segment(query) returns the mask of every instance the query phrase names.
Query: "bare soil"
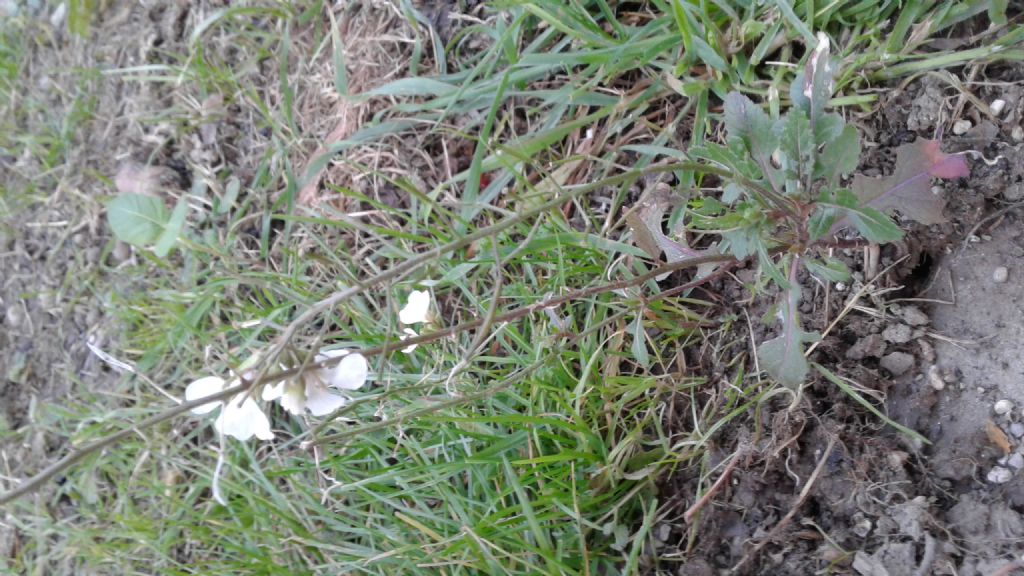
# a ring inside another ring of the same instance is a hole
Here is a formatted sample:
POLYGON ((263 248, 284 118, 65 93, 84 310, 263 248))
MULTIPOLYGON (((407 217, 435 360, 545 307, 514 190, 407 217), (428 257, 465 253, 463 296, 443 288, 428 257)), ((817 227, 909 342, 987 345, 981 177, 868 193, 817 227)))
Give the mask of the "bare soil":
MULTIPOLYGON (((705 468, 718 470, 702 483, 692 469, 663 482, 665 495, 700 494, 726 469, 732 475, 694 522, 686 523, 680 516, 695 503, 685 498, 666 508, 666 518, 658 533, 660 561, 650 571, 686 575, 736 574, 983 575, 1024 573, 1024 450, 1024 363, 1019 352, 1024 344, 1024 233, 1020 232, 1024 215, 1024 145, 1011 137, 1022 118, 1020 66, 987 70, 992 83, 974 93, 983 101, 1006 100, 1004 114, 993 120, 974 111, 969 103, 960 111, 958 93, 940 79, 929 77, 883 96, 880 113, 863 119, 862 128, 869 144, 861 170, 882 175, 892 166, 892 148, 919 137, 936 138, 958 118, 971 118, 973 126, 965 135, 943 135, 946 152, 971 151, 972 177, 954 182, 937 182, 936 192, 946 195, 948 223, 928 228, 906 223, 911 233, 901 242, 881 248, 875 265, 867 263, 868 248, 843 253, 856 278, 845 291, 826 291, 809 281, 802 311, 813 329, 824 330, 874 269, 883 273, 811 357, 848 381, 896 421, 919 432, 929 443, 920 443, 883 425, 834 385, 820 378, 806 389, 803 401, 795 410, 785 401, 770 400, 762 411, 715 439, 715 452, 705 468), (663 559, 679 558, 675 567, 663 559)), ((736 287, 716 286, 722 302, 743 302, 750 294, 736 287)), ((748 309, 755 341, 767 330, 756 321, 765 310, 748 309)), ((743 312, 725 307, 726 315, 743 312)))

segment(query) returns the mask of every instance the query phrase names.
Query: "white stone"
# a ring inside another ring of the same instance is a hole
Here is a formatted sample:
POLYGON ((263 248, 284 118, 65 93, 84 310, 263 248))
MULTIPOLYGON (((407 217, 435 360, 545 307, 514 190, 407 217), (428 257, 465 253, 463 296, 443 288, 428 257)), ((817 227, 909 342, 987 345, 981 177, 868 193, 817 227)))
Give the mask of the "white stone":
POLYGON ((999 266, 994 269, 992 278, 994 282, 999 283, 1005 283, 1008 279, 1008 271, 1007 267, 1003 266, 999 266))
POLYGON ((933 365, 928 368, 928 382, 931 387, 936 390, 942 390, 945 388, 946 384, 941 374, 938 366, 933 365))
POLYGON ((953 135, 962 135, 971 129, 973 125, 971 121, 966 119, 962 119, 955 122, 952 128, 953 135))
POLYGON ((1024 127, 1018 125, 1014 126, 1011 132, 1011 138, 1016 142, 1020 142, 1024 141, 1024 127))
POLYGON ((987 480, 994 484, 1003 484, 1010 481, 1013 475, 1012 471, 1006 468, 1000 466, 996 466, 991 469, 987 475, 987 480))
POLYGON ((1015 453, 1009 457, 1007 461, 1009 467, 1013 469, 1018 470, 1024 468, 1024 455, 1019 453, 1015 453))
POLYGON ((1006 105, 1006 101, 1002 99, 997 99, 992 101, 989 107, 993 115, 998 116, 1002 113, 1006 105))
POLYGON ((1014 406, 1012 401, 1003 399, 996 402, 994 406, 994 412, 999 415, 1004 415, 1008 414, 1013 410, 1014 406))

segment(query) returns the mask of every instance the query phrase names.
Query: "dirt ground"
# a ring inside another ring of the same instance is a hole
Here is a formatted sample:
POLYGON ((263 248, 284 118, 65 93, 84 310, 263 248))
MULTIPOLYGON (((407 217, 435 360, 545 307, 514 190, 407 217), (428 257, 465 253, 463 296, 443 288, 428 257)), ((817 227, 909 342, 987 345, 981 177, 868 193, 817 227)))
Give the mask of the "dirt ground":
MULTIPOLYGON (((1002 98, 1008 106, 997 120, 964 109, 973 126, 965 134, 944 136, 947 152, 970 151, 972 177, 936 185, 947 198, 948 223, 928 228, 913 226, 905 241, 881 249, 873 268, 883 274, 853 302, 851 297, 871 275, 865 249, 845 252, 856 279, 843 291, 826 292, 809 283, 803 313, 820 331, 848 304, 852 308, 811 358, 844 377, 897 421, 923 434, 928 445, 901 435, 861 409, 831 383, 820 379, 808 388, 801 408, 789 411, 783 401, 760 414, 764 434, 749 420, 720 442, 716 465, 739 458, 727 485, 702 514, 692 546, 687 539, 693 526, 667 521, 661 528, 662 557, 679 557, 678 573, 692 576, 722 573, 775 574, 939 575, 982 576, 1024 573, 1024 450, 1024 365, 1022 361, 1024 222, 1024 144, 1014 134, 1024 110, 1019 83, 1024 69, 1011 67, 988 71, 992 84, 977 94, 984 102, 1002 98)), ((863 171, 884 173, 891 161, 891 148, 917 137, 934 137, 957 110, 957 92, 940 78, 930 77, 884 97, 880 114, 864 119, 865 138, 870 142, 863 171)), ((684 473, 665 482, 665 493, 694 493, 697 476, 684 473)), ((744 294, 734 287, 728 299, 743 301, 744 294)), ((679 515, 693 502, 679 506, 679 515)))
MULTIPOLYGON (((946 152, 973 150, 971 179, 941 184, 951 222, 928 229, 916 227, 904 242, 881 249, 876 270, 890 269, 825 340, 811 358, 853 382, 896 420, 922 433, 932 444, 914 443, 885 425, 821 378, 806 390, 803 404, 791 411, 784 397, 717 439, 712 467, 739 453, 728 482, 693 525, 680 517, 694 502, 673 500, 673 495, 697 493, 698 471, 687 469, 662 481, 666 520, 655 530, 659 546, 651 572, 704 576, 737 567, 737 574, 990 575, 1024 573, 1024 327, 1024 145, 1013 137, 1024 113, 1021 85, 1024 69, 1008 66, 986 70, 987 84, 974 92, 983 102, 1004 98, 1007 108, 997 119, 984 116, 939 77, 927 76, 884 96, 878 114, 858 119, 870 146, 864 168, 884 172, 895 146, 949 127, 956 117, 973 121, 965 135, 944 135, 946 152)), ((58 172, 39 179, 41 168, 31 157, 0 158, 9 189, 36 189, 32 200, 0 222, 0 326, 0 432, 30 429, 32 434, 0 436, 0 465, 5 478, 22 477, 63 452, 60 436, 35 420, 40 405, 77 395, 94 394, 122 378, 89 349, 117 350, 119 321, 109 313, 109 301, 126 287, 115 270, 134 255, 111 239, 103 219, 101 201, 124 162, 143 161, 167 167, 179 187, 187 185, 186 160, 201 164, 231 154, 234 163, 265 144, 251 126, 225 125, 241 144, 227 151, 176 141, 166 126, 110 120, 137 117, 178 103, 171 87, 95 79, 97 116, 74 135, 73 150, 58 172)), ((72 70, 101 62, 112 67, 154 62, 186 41, 192 16, 180 3, 144 5, 128 2, 99 25, 131 32, 129 43, 119 34, 96 34, 92 42, 54 32, 52 47, 30 54, 31 78, 24 95, 43 104, 19 126, 27 133, 39 132, 78 104, 57 87, 82 81, 72 70)), ((859 286, 855 281, 843 291, 808 288, 807 316, 823 324, 842 310, 859 286)), ((862 282, 870 276, 862 250, 845 255, 862 282)), ((0 554, 10 554, 17 537, 0 521, 0 554)), ((328 135, 330 125, 307 126, 311 134, 328 135)), ((47 26, 51 14, 40 14, 38 26, 47 26)))

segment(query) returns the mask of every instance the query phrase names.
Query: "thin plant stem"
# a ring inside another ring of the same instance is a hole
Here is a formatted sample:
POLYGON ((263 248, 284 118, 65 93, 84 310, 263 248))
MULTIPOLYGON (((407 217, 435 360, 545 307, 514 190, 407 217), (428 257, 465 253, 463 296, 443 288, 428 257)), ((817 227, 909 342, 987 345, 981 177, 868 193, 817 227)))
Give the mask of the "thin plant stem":
MULTIPOLYGON (((300 368, 287 370, 249 380, 241 379, 239 384, 227 388, 215 394, 170 407, 129 427, 78 447, 16 487, 0 495, 0 507, 37 490, 47 481, 92 454, 114 445, 137 432, 157 425, 199 406, 226 399, 263 385, 274 383, 300 375, 305 371, 327 367, 341 361, 340 357, 317 363, 310 363, 300 368)), ((708 263, 734 261, 731 256, 719 254, 709 254, 703 256, 663 265, 636 277, 577 290, 558 297, 537 302, 490 318, 490 323, 502 323, 525 317, 543 309, 602 293, 640 285, 663 274, 708 263)), ((359 352, 365 356, 374 356, 412 345, 430 342, 483 325, 488 319, 479 319, 404 340, 397 340, 359 352)), ((487 397, 487 393, 478 393, 462 397, 452 404, 487 397)), ((574 341, 587 332, 569 337, 569 341, 574 341)), ((449 404, 434 405, 439 409, 449 404)), ((324 443, 332 435, 319 440, 324 443)))

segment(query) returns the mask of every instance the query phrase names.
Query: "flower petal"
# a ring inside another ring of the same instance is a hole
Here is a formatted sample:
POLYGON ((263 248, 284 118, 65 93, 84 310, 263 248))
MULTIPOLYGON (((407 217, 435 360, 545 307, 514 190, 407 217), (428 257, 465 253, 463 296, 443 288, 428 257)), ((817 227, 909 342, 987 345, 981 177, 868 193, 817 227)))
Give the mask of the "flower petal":
POLYGON ((265 385, 261 394, 261 398, 265 401, 271 401, 280 399, 285 394, 286 382, 282 380, 274 384, 265 385))
POLYGON ((251 398, 244 398, 240 394, 229 401, 215 423, 218 432, 235 438, 244 441, 249 439, 255 435, 259 438, 267 440, 274 437, 270 427, 269 419, 256 402, 251 398))
MULTIPOLYGON (((418 336, 417 332, 409 328, 403 328, 404 335, 400 335, 400 340, 403 341, 410 337, 414 337, 418 336)), ((400 350, 403 354, 408 354, 414 351, 418 346, 418 344, 413 344, 400 350)))
POLYGON ((430 292, 424 291, 413 290, 409 295, 406 306, 401 309, 399 313, 399 319, 404 324, 411 324, 427 322, 430 303, 430 292))
POLYGON ((325 387, 312 379, 307 381, 306 394, 306 407, 315 416, 323 416, 329 414, 345 405, 348 400, 341 396, 332 393, 325 387))
MULTIPOLYGON (((325 384, 335 388, 347 390, 355 390, 360 388, 364 385, 368 375, 368 363, 363 355, 356 353, 345 356, 333 369, 323 371, 324 375, 325 384)), ((307 386, 307 399, 309 390, 307 386)))
POLYGON ((280 405, 287 411, 292 414, 298 416, 303 415, 306 405, 306 385, 293 381, 289 381, 285 384, 283 393, 279 400, 280 405))
MULTIPOLYGON (((185 397, 186 401, 190 401, 199 399, 216 394, 224 390, 226 386, 225 380, 215 376, 208 376, 194 381, 187 386, 185 392, 185 397)), ((213 411, 222 404, 222 401, 218 400, 195 407, 190 411, 194 414, 206 414, 213 411)))

